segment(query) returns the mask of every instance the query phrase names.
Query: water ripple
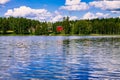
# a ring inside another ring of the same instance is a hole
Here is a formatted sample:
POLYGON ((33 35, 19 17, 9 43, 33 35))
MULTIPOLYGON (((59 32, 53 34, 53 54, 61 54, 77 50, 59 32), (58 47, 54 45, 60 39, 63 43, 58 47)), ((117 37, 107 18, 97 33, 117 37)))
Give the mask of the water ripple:
POLYGON ((119 80, 120 78, 120 50, 120 38, 118 37, 105 37, 99 36, 101 37, 89 36, 81 36, 83 37, 75 36, 47 36, 19 36, 9 36, 11 37, 6 36, 2 36, 0 39, 0 80, 119 80))

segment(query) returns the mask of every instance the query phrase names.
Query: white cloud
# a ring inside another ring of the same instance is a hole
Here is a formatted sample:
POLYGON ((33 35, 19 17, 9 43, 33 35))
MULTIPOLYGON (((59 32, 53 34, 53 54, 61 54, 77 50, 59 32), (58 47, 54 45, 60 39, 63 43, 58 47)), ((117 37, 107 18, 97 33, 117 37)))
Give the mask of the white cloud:
POLYGON ((63 16, 59 14, 60 15, 56 15, 51 18, 51 22, 61 21, 63 18, 63 16))
POLYGON ((83 19, 91 19, 96 18, 94 14, 90 12, 86 13, 83 17, 83 19))
POLYGON ((66 5, 76 5, 80 4, 80 1, 82 0, 66 0, 65 6, 66 5))
POLYGON ((57 15, 63 14, 61 12, 56 10, 54 13, 57 15))
MULTIPOLYGON (((51 22, 62 21, 63 19, 63 17, 68 17, 66 16, 61 15, 58 15, 54 16, 52 19, 51 17, 51 22)), ((77 20, 79 18, 76 16, 69 16, 69 20, 77 20)))
POLYGON ((79 18, 76 16, 72 16, 71 15, 70 20, 77 20, 79 18))
POLYGON ((9 9, 5 14, 5 16, 10 17, 8 16, 19 17, 24 17, 34 19, 40 20, 40 21, 48 19, 51 15, 52 14, 45 9, 33 9, 29 7, 24 6, 20 6, 22 7, 11 9, 9 9))
POLYGON ((22 7, 11 9, 9 9, 4 15, 7 17, 11 16, 16 17, 25 17, 26 18, 33 19, 41 21, 49 21, 53 22, 60 21, 64 18, 63 17, 59 11, 55 11, 54 13, 51 13, 45 9, 33 9, 29 7, 24 6, 20 6, 22 7))
POLYGON ((2 5, 5 4, 11 0, 0 0, 0 4, 2 5))
POLYGON ((78 5, 73 5, 65 6, 61 6, 60 9, 71 11, 76 11, 85 10, 89 9, 89 6, 85 3, 81 2, 83 3, 81 3, 78 5))
POLYGON ((66 0, 65 6, 62 6, 58 9, 61 9, 71 11, 77 11, 90 9, 89 8, 88 4, 84 3, 86 2, 80 2, 80 0, 66 0))
POLYGON ((109 17, 109 14, 105 14, 98 12, 94 14, 94 13, 89 12, 87 13, 83 16, 83 19, 90 19, 101 18, 105 18, 109 17))
POLYGON ((100 8, 103 10, 112 10, 110 11, 120 9, 120 1, 109 1, 103 0, 105 1, 94 1, 89 3, 90 5, 95 7, 100 8))
MULTIPOLYGON (((63 19, 63 17, 68 17, 67 15, 63 15, 60 11, 55 11, 52 15, 50 22, 51 20, 51 22, 62 21, 63 19)), ((69 16, 69 21, 70 20, 75 20, 79 18, 76 16, 69 16)))
POLYGON ((120 14, 120 11, 111 11, 111 12, 116 14, 120 14))

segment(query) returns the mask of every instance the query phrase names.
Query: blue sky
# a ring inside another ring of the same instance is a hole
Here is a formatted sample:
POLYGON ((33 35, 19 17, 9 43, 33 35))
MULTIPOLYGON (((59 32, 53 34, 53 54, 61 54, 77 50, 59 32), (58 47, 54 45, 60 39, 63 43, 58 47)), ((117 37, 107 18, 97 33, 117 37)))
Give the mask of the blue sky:
POLYGON ((120 17, 120 1, 118 0, 117 1, 113 0, 0 0, 0 17, 7 17, 11 16, 16 17, 24 17, 32 19, 35 19, 41 21, 51 21, 53 22, 62 20, 63 17, 68 16, 70 17, 70 20, 82 19, 86 19, 103 18, 116 17, 120 17))

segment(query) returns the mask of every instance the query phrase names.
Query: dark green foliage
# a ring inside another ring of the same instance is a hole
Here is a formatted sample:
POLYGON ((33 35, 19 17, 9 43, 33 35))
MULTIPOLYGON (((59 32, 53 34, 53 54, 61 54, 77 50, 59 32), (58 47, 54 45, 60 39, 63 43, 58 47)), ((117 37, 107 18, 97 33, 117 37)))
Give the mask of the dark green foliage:
POLYGON ((71 30, 70 21, 69 22, 69 17, 67 17, 65 18, 64 16, 63 20, 63 24, 62 25, 64 29, 64 33, 66 34, 70 34, 71 30))
POLYGON ((71 21, 70 22, 69 17, 65 17, 64 16, 63 21, 59 21, 54 23, 48 22, 40 22, 36 20, 32 20, 24 18, 18 18, 10 17, 8 18, 0 18, 0 34, 21 34, 25 35, 26 34, 37 35, 41 35, 58 34, 69 34, 71 35, 78 34, 76 35, 83 34, 111 34, 109 35, 114 34, 120 34, 120 18, 116 18, 102 19, 85 20, 81 20, 71 21), (63 31, 58 33, 56 29, 57 29, 57 26, 61 26, 63 27, 63 31))
POLYGON ((7 34, 7 30, 10 30, 9 20, 6 18, 0 18, 0 33, 3 34, 7 34))

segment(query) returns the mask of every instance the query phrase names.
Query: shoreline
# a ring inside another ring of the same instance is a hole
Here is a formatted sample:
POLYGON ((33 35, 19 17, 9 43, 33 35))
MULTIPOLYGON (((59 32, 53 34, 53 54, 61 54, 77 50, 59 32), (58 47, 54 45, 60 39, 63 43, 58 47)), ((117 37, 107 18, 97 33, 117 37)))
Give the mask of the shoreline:
POLYGON ((114 35, 109 34, 111 35, 107 34, 88 34, 90 35, 80 34, 79 35, 71 34, 73 35, 69 34, 55 34, 43 35, 35 35, 27 34, 29 35, 19 34, 0 34, 0 38, 2 36, 111 36, 115 37, 113 36, 120 37, 120 35, 114 34, 116 35, 112 34, 114 35))

